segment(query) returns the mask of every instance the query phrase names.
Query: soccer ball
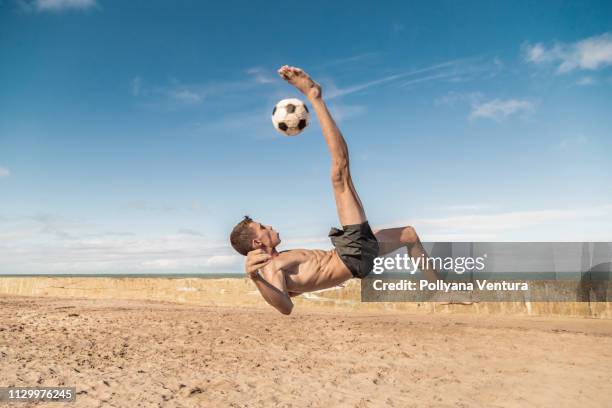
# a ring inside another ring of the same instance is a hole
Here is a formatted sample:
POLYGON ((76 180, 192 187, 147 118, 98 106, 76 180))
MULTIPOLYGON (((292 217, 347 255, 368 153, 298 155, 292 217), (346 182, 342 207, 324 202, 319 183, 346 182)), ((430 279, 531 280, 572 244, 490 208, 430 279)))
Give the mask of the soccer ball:
POLYGON ((287 136, 294 136, 300 133, 305 129, 309 122, 309 112, 307 107, 301 100, 292 98, 279 101, 275 106, 272 112, 272 122, 276 130, 287 136))

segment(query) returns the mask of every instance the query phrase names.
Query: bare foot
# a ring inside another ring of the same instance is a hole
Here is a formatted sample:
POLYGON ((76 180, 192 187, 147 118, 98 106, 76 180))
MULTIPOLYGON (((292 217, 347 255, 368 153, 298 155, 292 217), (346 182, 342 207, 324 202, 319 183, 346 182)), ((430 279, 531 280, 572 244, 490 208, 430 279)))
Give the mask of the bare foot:
POLYGON ((279 75, 288 82, 294 86, 305 95, 310 100, 320 98, 322 94, 320 85, 312 80, 309 75, 299 68, 283 65, 278 71, 279 75))

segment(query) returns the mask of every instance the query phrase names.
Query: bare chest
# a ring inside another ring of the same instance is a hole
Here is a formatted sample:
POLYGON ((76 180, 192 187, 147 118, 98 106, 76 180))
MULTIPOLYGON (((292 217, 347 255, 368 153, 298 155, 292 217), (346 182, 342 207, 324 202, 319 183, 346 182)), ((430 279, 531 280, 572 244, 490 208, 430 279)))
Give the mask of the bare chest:
POLYGON ((295 254, 297 262, 287 265, 283 270, 285 274, 287 287, 289 291, 300 293, 328 288, 337 285, 346 280, 352 277, 346 268, 333 251, 313 250, 295 250, 300 252, 295 254))

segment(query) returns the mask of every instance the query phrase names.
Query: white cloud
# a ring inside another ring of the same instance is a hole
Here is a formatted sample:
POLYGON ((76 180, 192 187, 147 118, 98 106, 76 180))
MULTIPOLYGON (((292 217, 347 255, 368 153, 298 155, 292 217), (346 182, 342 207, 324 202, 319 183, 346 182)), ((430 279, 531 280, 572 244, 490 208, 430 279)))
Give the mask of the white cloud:
POLYGON ((180 234, 191 235, 203 237, 205 235, 200 232, 193 229, 185 228, 181 228, 183 229, 179 229, 178 232, 180 234))
POLYGON ((550 56, 546 52, 546 50, 543 45, 539 43, 532 45, 527 43, 523 45, 523 49, 524 57, 527 61, 535 63, 541 63, 549 60, 550 56))
POLYGON ((378 79, 357 84, 342 88, 337 87, 334 83, 330 81, 324 88, 324 95, 328 100, 358 92, 372 87, 378 85, 384 84, 406 76, 403 74, 396 74, 383 77, 378 79))
POLYGON ((150 212, 160 212, 167 213, 180 211, 178 207, 172 205, 166 204, 159 205, 150 203, 143 200, 135 200, 124 203, 121 207, 122 210, 150 212))
POLYGON ((178 101, 188 103, 198 103, 203 99, 204 95, 195 90, 191 90, 187 88, 183 88, 181 89, 173 89, 168 91, 168 95, 172 98, 178 101))
POLYGON ((346 105, 339 103, 334 103, 330 105, 330 110, 333 114, 336 121, 340 123, 349 118, 359 116, 366 112, 366 108, 361 105, 346 105))
POLYGON ((207 258, 206 265, 210 267, 227 267, 241 265, 244 260, 244 257, 239 255, 217 255, 207 258))
POLYGON ((49 11, 54 12, 58 12, 66 10, 78 10, 82 11, 94 8, 98 6, 96 0, 35 0, 32 4, 35 10, 39 12, 45 12, 49 11))
POLYGON ((138 76, 137 76, 132 79, 131 84, 131 89, 132 95, 137 96, 141 95, 140 94, 142 85, 142 81, 140 77, 138 76))
POLYGON ((502 59, 498 57, 496 57, 493 59, 493 63, 495 67, 499 69, 503 69, 505 65, 502 59))
POLYGON ((239 258, 224 240, 216 240, 183 231, 177 234, 142 235, 123 232, 111 232, 101 231, 95 226, 48 214, 42 214, 34 216, 8 217, 0 218, 0 273, 178 273, 233 272, 239 271, 239 258))
POLYGON ((582 78, 576 82, 577 85, 584 86, 592 85, 596 84, 596 81, 591 77, 587 76, 582 78))
POLYGON ((156 259, 142 262, 142 266, 155 269, 159 270, 175 269, 181 266, 177 260, 173 259, 156 259))
POLYGON ((9 169, 2 167, 0 167, 0 178, 3 177, 7 177, 11 174, 9 169))
POLYGON ((483 210, 491 208, 491 205, 487 204, 483 204, 477 203, 476 204, 472 204, 454 205, 446 207, 444 208, 450 211, 476 211, 483 210))
POLYGON ((352 66, 356 62, 371 59, 380 55, 380 52, 364 52, 366 53, 357 54, 352 56, 339 58, 338 59, 328 60, 314 67, 316 69, 328 68, 328 67, 340 65, 348 66, 352 66))
POLYGON ((174 110, 188 107, 192 107, 201 103, 214 93, 211 90, 215 85, 208 86, 203 84, 185 84, 173 78, 168 85, 151 85, 144 82, 141 77, 137 76, 130 81, 130 90, 133 96, 141 97, 138 102, 140 105, 155 109, 170 110, 174 110))
POLYGON ((513 99, 505 100, 495 99, 487 102, 474 104, 469 117, 472 120, 480 118, 484 118, 496 120, 502 120, 512 115, 523 113, 524 114, 529 114, 534 112, 537 106, 532 102, 527 100, 513 99))
MULTIPOLYGON (((156 109, 171 110, 179 109, 200 104, 206 101, 213 101, 217 104, 229 101, 235 102, 237 97, 247 98, 243 95, 254 93, 251 91, 260 91, 263 85, 264 77, 254 79, 250 77, 234 81, 213 81, 205 83, 184 83, 176 79, 171 79, 168 84, 156 85, 146 83, 139 77, 135 77, 131 83, 132 94, 141 96, 140 105, 156 109)), ((261 97, 262 92, 258 92, 256 97, 261 97)), ((268 83, 267 89, 271 88, 268 83)), ((277 82, 282 85, 281 81, 277 82)))
POLYGON ((453 82, 460 82, 459 77, 457 77, 456 73, 452 72, 444 72, 437 74, 424 76, 419 78, 411 79, 407 81, 404 81, 399 85, 403 87, 408 86, 415 84, 437 80, 446 79, 450 80, 453 82))
POLYGON ((484 95, 479 92, 460 93, 452 91, 444 95, 435 99, 434 101, 434 105, 439 106, 454 106, 458 104, 465 103, 472 105, 476 104, 484 99, 484 95))
POLYGON ((576 70, 597 70, 612 65, 612 33, 604 33, 604 34, 587 38, 573 43, 557 43, 549 47, 541 43, 532 44, 526 43, 522 48, 524 59, 529 62, 536 64, 553 64, 557 65, 557 72, 561 74, 567 73, 576 70))
POLYGON ((247 70, 247 74, 251 75, 256 82, 260 84, 267 84, 271 83, 276 82, 278 78, 272 76, 270 73, 263 69, 258 67, 254 67, 247 70))
POLYGON ((393 23, 391 26, 392 31, 396 33, 403 31, 405 28, 406 27, 402 24, 395 22, 397 23, 393 23))
POLYGON ((275 134, 274 130, 270 131, 272 127, 270 119, 270 111, 268 109, 249 112, 233 112, 219 117, 215 120, 205 122, 197 125, 198 131, 211 132, 226 132, 247 131, 253 134, 265 132, 275 134))
POLYGON ((485 231, 521 228, 549 221, 565 219, 584 215, 576 211, 566 210, 542 210, 540 211, 521 211, 481 215, 483 214, 451 216, 434 219, 422 219, 414 222, 420 225, 464 231, 485 231))
POLYGON ((473 58, 467 58, 448 61, 423 68, 385 76, 377 79, 356 84, 342 88, 337 87, 332 81, 325 85, 324 94, 328 100, 362 91, 373 87, 401 81, 400 86, 405 86, 421 82, 436 80, 457 78, 463 75, 472 73, 476 70, 481 70, 484 68, 476 67, 469 64, 476 60, 473 58), (418 77, 408 80, 404 80, 414 76, 418 77), (428 73, 434 73, 429 75, 419 76, 428 73))
POLYGON ((580 136, 566 138, 561 141, 559 145, 559 149, 567 151, 576 149, 586 144, 588 140, 587 139, 584 135, 578 135, 580 136))
POLYGON ((384 227, 391 227, 401 225, 414 225, 424 241, 462 240, 467 241, 490 240, 510 240, 527 241, 534 240, 553 241, 557 240, 576 241, 601 240, 606 241, 612 239, 609 232, 612 225, 612 205, 607 205, 575 209, 553 209, 499 212, 484 214, 480 211, 471 214, 449 215, 433 218, 425 218, 397 221, 384 227))
POLYGON ((286 245, 290 247, 296 247, 310 249, 331 249, 331 243, 328 236, 323 235, 319 235, 317 236, 308 236, 298 237, 283 239, 283 245, 286 245))
MULTIPOLYGON (((238 255, 230 248, 226 239, 212 239, 183 230, 179 233, 148 235, 100 230, 95 226, 49 214, 39 214, 25 217, 0 216, 0 274, 13 273, 163 273, 242 272, 243 257, 238 255)), ((414 225, 424 241, 491 241, 495 240, 534 241, 610 241, 612 228, 612 205, 567 209, 545 209, 521 211, 490 211, 485 204, 457 205, 454 210, 474 211, 470 213, 452 211, 441 216, 398 221, 386 226, 414 225)), ((330 241, 324 233, 313 237, 307 236, 284 240, 283 244, 288 247, 319 248, 330 249, 330 241)))
POLYGON ((468 116, 470 120, 481 118, 493 119, 499 121, 513 115, 520 114, 526 115, 535 112, 537 106, 535 102, 524 99, 510 99, 506 100, 496 99, 486 101, 484 95, 479 92, 459 93, 451 91, 445 95, 439 97, 434 100, 434 105, 439 106, 447 106, 452 107, 466 104, 470 106, 471 110, 468 116))

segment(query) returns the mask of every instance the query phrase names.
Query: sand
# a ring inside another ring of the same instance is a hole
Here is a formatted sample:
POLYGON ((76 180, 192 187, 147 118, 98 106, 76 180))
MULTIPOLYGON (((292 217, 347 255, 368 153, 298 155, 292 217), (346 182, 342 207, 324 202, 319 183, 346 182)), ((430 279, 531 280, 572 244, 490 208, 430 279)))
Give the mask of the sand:
POLYGON ((579 318, 519 317, 395 313, 327 312, 300 309, 287 318, 268 308, 250 307, 193 306, 149 301, 36 298, 0 296, 0 386, 77 386, 76 407, 377 407, 475 407, 609 406, 612 395, 612 321, 579 318))

